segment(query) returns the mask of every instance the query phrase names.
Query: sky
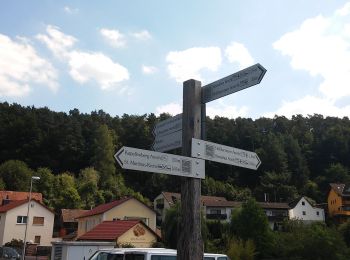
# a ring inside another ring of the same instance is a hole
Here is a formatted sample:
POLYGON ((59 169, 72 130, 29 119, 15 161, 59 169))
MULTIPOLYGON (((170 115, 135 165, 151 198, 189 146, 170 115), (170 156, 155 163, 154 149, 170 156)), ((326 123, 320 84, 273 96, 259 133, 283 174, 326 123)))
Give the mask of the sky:
POLYGON ((350 1, 334 0, 254 0, 195 0, 187 1, 145 0, 66 1, 44 0, 1 0, 0 5, 0 102, 16 103, 24 106, 47 107, 54 111, 67 113, 75 108, 84 113, 101 110, 113 116, 169 113, 175 115, 182 112, 183 82, 189 79, 200 80, 203 86, 257 63, 261 64, 267 71, 260 84, 207 103, 207 116, 239 117, 252 118, 283 116, 290 118, 297 113, 306 116, 316 114, 340 117, 350 116, 350 1))

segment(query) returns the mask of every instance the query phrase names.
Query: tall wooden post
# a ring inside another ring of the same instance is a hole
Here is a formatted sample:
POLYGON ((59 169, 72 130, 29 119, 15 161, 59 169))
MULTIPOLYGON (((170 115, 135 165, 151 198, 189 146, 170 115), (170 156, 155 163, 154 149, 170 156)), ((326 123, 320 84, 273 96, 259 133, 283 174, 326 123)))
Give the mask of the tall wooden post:
MULTIPOLYGON (((200 201, 201 191, 201 180, 196 178, 189 178, 183 177, 181 181, 181 218, 178 229, 179 235, 177 248, 179 260, 203 260, 203 244, 201 232, 201 205, 200 201)), ((191 146, 192 138, 201 138, 201 81, 191 80, 183 82, 183 110, 182 129, 183 133, 182 138, 182 155, 184 156, 191 157, 191 146)))

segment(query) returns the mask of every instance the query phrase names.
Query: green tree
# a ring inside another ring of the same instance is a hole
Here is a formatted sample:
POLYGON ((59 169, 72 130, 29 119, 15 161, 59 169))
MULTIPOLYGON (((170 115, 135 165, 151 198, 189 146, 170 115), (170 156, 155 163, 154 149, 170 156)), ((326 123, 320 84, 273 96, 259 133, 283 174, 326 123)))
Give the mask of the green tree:
POLYGON ((254 199, 249 199, 248 201, 242 204, 242 209, 237 211, 232 214, 230 225, 231 235, 235 237, 244 241, 252 240, 256 246, 257 252, 260 257, 266 257, 270 255, 273 247, 273 235, 271 230, 269 227, 268 220, 263 210, 258 205, 254 199))
POLYGON ((32 174, 33 176, 33 172, 27 165, 27 164, 21 161, 15 160, 10 160, 5 162, 0 165, 0 177, 3 181, 7 190, 18 191, 28 191, 30 186, 30 181, 32 174))
POLYGON ((55 193, 53 201, 53 206, 54 204, 55 209, 61 209, 66 208, 71 209, 80 208, 81 206, 81 199, 77 190, 77 189, 74 177, 69 173, 66 172, 59 175, 55 176, 54 185, 54 189, 55 193))
POLYGON ((54 185, 55 177, 49 168, 38 168, 36 172, 36 175, 40 177, 40 180, 35 181, 33 184, 33 190, 38 191, 36 192, 41 192, 43 196, 43 200, 45 204, 51 207, 53 207, 53 201, 55 197, 54 185))
POLYGON ((99 188, 107 190, 112 190, 115 184, 114 180, 115 170, 115 164, 113 156, 114 154, 113 136, 112 132, 108 129, 107 125, 102 125, 97 128, 95 135, 93 149, 94 153, 92 159, 92 166, 100 173, 100 177, 99 188))
POLYGON ((81 169, 78 180, 78 191, 82 201, 83 205, 84 208, 89 209, 95 207, 96 205, 104 203, 104 199, 102 193, 98 188, 99 179, 99 175, 97 171, 93 168, 86 168, 82 170, 81 169))

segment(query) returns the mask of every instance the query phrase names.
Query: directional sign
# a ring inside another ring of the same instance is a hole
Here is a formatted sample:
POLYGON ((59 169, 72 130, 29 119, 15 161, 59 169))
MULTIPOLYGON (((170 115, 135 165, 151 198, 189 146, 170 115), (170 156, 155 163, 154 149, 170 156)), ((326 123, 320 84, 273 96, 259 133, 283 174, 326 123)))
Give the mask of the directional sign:
POLYGON ((179 114, 175 116, 162 121, 157 124, 156 125, 153 130, 153 135, 156 136, 161 136, 165 135, 178 131, 182 129, 182 114, 179 114))
POLYGON ((257 170, 261 163, 259 158, 256 153, 239 149, 210 142, 192 138, 192 157, 194 157, 209 160, 232 165, 257 170))
POLYGON ((164 136, 161 136, 157 135, 152 146, 152 148, 154 151, 163 152, 172 150, 178 148, 182 147, 182 130, 179 131, 175 132, 174 132, 164 136))
POLYGON ((127 147, 123 146, 114 156, 121 167, 124 169, 136 170, 141 171, 157 173, 161 173, 180 176, 198 178, 205 179, 205 161, 200 159, 193 158, 169 154, 134 148, 127 147))
POLYGON ((260 83, 266 72, 265 68, 259 64, 256 64, 252 66, 235 73, 231 75, 216 81, 207 85, 202 87, 202 103, 206 103, 241 90, 255 85, 260 83))

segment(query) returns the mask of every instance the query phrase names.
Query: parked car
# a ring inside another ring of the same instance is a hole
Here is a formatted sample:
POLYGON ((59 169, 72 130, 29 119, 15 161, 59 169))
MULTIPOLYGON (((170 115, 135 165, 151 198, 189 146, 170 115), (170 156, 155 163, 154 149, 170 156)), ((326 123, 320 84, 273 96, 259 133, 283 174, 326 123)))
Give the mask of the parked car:
POLYGON ((6 260, 10 259, 15 260, 19 260, 21 259, 21 255, 13 248, 9 247, 0 247, 0 260, 6 260))

